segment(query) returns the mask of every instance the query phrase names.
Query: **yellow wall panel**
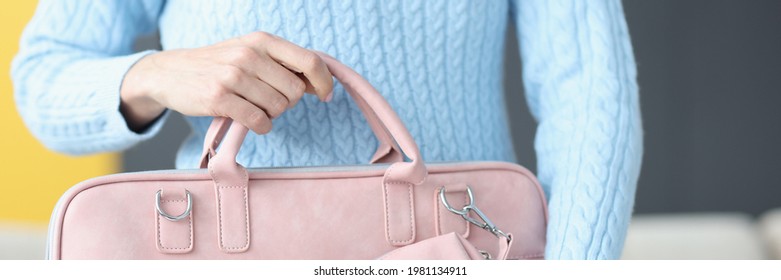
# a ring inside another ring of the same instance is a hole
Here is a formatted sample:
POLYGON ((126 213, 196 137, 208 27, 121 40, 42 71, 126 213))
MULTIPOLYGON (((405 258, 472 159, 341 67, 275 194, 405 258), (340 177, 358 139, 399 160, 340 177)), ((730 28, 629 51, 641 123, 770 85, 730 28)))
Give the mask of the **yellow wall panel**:
POLYGON ((0 216, 0 220, 46 223, 57 200, 67 188, 85 179, 115 172, 119 169, 119 157, 115 154, 108 154, 86 157, 71 157, 57 154, 46 149, 27 131, 16 109, 13 98, 13 89, 10 77, 10 64, 18 49, 18 42, 23 29, 33 14, 38 1, 5 1, 0 9, 0 216))

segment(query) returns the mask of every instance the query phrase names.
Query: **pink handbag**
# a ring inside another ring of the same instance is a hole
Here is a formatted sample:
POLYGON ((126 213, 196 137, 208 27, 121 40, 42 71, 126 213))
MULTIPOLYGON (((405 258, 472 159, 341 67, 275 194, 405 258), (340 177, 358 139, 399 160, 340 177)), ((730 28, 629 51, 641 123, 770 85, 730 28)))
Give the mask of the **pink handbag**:
POLYGON ((322 55, 330 70, 359 106, 380 143, 370 165, 247 169, 236 163, 235 158, 247 132, 246 128, 223 118, 216 118, 207 132, 200 170, 172 170, 116 174, 88 180, 69 189, 61 198, 52 214, 47 251, 48 259, 485 259, 543 259, 547 218, 546 200, 534 175, 519 165, 502 162, 458 162, 425 164, 415 142, 396 114, 378 92, 357 73, 326 55, 322 55))

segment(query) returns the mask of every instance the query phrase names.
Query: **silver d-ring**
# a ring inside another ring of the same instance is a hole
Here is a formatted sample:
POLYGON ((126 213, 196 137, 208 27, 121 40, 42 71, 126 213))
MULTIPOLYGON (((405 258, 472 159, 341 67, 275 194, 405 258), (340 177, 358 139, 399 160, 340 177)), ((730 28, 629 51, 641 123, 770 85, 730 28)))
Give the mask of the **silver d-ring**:
POLYGON ((445 207, 448 210, 453 213, 466 217, 468 214, 469 208, 473 206, 474 201, 474 197, 471 190, 471 187, 467 186, 467 194, 469 199, 469 203, 460 210, 454 208, 449 204, 445 195, 446 190, 444 186, 440 187, 439 197, 441 202, 445 207))
POLYGON ((187 208, 182 214, 177 216, 173 216, 167 213, 162 209, 161 204, 161 196, 162 190, 158 190, 156 194, 156 209, 157 213, 170 221, 178 221, 190 215, 192 207, 192 201, 190 192, 186 189, 185 191, 187 202, 187 208))

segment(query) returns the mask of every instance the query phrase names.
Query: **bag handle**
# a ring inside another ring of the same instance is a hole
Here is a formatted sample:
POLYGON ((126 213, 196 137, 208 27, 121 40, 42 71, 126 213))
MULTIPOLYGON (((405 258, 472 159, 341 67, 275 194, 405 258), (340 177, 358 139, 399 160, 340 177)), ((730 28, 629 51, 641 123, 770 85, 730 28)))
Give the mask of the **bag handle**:
MULTIPOLYGON (((370 106, 366 102, 361 95, 351 94, 356 104, 364 116, 378 141, 378 146, 369 163, 390 163, 403 161, 404 156, 395 141, 379 118, 370 106)), ((201 157, 200 158, 200 168, 206 168, 210 157, 215 155, 216 149, 220 144, 231 124, 231 120, 223 117, 216 117, 211 124, 206 133, 201 157)))
MULTIPOLYGON (((318 52, 335 78, 340 81, 346 90, 358 105, 381 144, 371 162, 390 162, 403 163, 402 150, 412 163, 398 165, 388 169, 398 169, 392 172, 389 179, 396 181, 403 181, 415 184, 422 182, 427 173, 424 166, 418 147, 414 140, 398 116, 379 92, 357 73, 328 55, 318 52)), ((229 130, 238 130, 235 135, 241 139, 233 139, 232 145, 239 145, 230 150, 235 150, 236 154, 231 151, 225 151, 229 157, 234 159, 242 142, 248 130, 244 127, 228 118, 220 117, 215 117, 208 130, 205 138, 200 167, 203 168, 208 167, 209 158, 217 156, 216 149, 221 143, 229 130)))
MULTIPOLYGON (((377 137, 383 143, 380 147, 386 150, 393 162, 385 171, 382 184, 385 214, 386 238, 389 243, 395 246, 407 245, 414 242, 416 233, 415 226, 413 187, 425 181, 427 171, 418 147, 413 138, 393 109, 376 89, 356 72, 326 54, 318 53, 326 64, 329 70, 361 108, 377 137), (394 151, 404 152, 410 162, 404 161, 402 156, 393 156, 394 151)), ((246 250, 249 245, 249 215, 247 204, 248 178, 246 169, 236 162, 236 157, 248 130, 245 126, 225 118, 215 118, 210 127, 204 146, 205 159, 201 162, 208 167, 216 186, 218 201, 218 212, 222 229, 222 213, 232 212, 244 217, 233 222, 233 231, 224 231, 232 236, 225 237, 220 236, 221 247, 224 251, 235 252, 246 250), (243 206, 244 210, 231 211, 223 208, 243 206), (223 239, 236 241, 231 246, 223 245, 223 239), (219 152, 214 151, 221 141, 222 145, 219 152), (240 233, 237 237, 229 232, 240 233), (231 194, 228 190, 238 190, 231 194)), ((384 152, 378 148, 378 153, 384 152)))

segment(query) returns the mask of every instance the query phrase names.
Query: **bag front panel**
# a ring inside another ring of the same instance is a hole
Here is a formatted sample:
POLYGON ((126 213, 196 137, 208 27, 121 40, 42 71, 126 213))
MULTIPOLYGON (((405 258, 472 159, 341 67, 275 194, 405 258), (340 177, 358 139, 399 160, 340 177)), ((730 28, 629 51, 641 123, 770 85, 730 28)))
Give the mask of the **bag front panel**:
MULTIPOLYGON (((375 172, 330 172, 301 174, 264 172, 251 174, 247 193, 250 235, 249 248, 242 253, 226 253, 220 250, 218 232, 241 229, 220 228, 218 221, 226 213, 218 214, 214 184, 208 177, 177 174, 157 175, 151 180, 134 179, 129 181, 107 182, 81 190, 59 211, 64 211, 54 258, 71 259, 373 259, 397 248, 387 242, 385 222, 388 217, 383 199, 382 174, 380 170, 375 172), (162 189, 164 209, 174 215, 180 214, 183 207, 185 189, 191 193, 192 207, 190 216, 175 222, 162 219, 155 208, 155 194, 162 189), (177 204, 170 207, 164 205, 168 202, 177 204), (361 175, 351 178, 350 173, 361 175)), ((508 258, 542 258, 545 241, 545 202, 535 179, 526 171, 509 164, 491 164, 431 166, 425 183, 413 187, 414 227, 416 241, 455 231, 479 248, 493 255, 497 253, 496 238, 493 234, 466 222, 463 218, 444 209, 439 199, 439 188, 448 187, 448 200, 456 209, 468 203, 468 196, 457 186, 470 185, 474 194, 474 204, 502 230, 513 234, 514 244, 508 258)), ((228 217, 240 221, 246 217, 228 217)), ((244 207, 237 204, 224 207, 244 207)))

